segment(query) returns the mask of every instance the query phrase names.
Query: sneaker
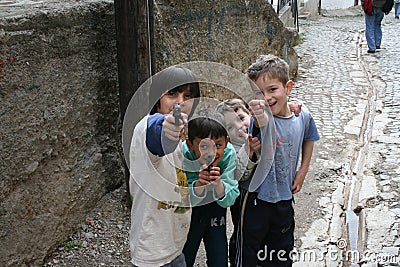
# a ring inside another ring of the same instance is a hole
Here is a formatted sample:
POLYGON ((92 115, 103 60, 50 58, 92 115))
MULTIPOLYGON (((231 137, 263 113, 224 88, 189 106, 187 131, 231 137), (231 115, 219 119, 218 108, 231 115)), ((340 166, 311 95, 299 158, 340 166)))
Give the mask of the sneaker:
POLYGON ((375 50, 367 50, 367 53, 375 53, 375 50))
POLYGON ((381 47, 380 46, 376 46, 376 49, 381 49, 381 47))
POLYGON ((395 16, 395 19, 399 19, 399 16, 395 16))

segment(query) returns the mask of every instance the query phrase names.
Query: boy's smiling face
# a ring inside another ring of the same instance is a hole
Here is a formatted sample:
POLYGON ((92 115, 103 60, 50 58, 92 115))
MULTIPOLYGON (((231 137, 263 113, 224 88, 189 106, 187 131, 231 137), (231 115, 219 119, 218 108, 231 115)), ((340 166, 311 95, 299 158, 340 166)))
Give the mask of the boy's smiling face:
POLYGON ((246 131, 246 127, 245 127, 243 122, 237 113, 238 112, 231 111, 227 111, 222 115, 224 115, 226 126, 230 139, 233 143, 242 144, 246 141, 247 135, 245 132, 246 131))
POLYGON ((276 78, 270 78, 267 73, 259 77, 255 82, 256 84, 263 94, 265 99, 271 110, 273 115, 275 115, 283 117, 287 117, 291 115, 291 112, 287 104, 287 97, 289 96, 293 86, 293 81, 289 80, 285 85, 276 78))
POLYGON ((195 154, 200 163, 209 165, 210 163, 206 156, 211 155, 213 159, 212 163, 214 167, 222 158, 229 139, 230 138, 222 136, 217 138, 205 138, 203 139, 196 137, 193 141, 187 140, 188 147, 195 152, 195 154))
POLYGON ((245 111, 241 108, 240 108, 238 109, 237 109, 236 113, 239 117, 241 121, 242 121, 245 128, 248 129, 250 125, 250 120, 251 116, 245 111))

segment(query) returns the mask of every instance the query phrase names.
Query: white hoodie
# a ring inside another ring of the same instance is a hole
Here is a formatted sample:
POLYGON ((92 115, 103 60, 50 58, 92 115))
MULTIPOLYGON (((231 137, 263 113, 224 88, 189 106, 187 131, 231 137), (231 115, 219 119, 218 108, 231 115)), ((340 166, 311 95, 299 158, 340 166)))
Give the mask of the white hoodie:
POLYGON ((173 153, 160 157, 152 154, 146 147, 146 133, 148 116, 146 116, 135 127, 131 143, 130 160, 130 193, 133 199, 131 214, 131 228, 129 240, 132 260, 132 264, 141 267, 148 267, 161 266, 171 262, 174 259, 181 254, 186 240, 190 224, 191 211, 188 206, 190 202, 188 196, 187 182, 185 173, 181 170, 183 157, 181 143, 177 147, 173 153))

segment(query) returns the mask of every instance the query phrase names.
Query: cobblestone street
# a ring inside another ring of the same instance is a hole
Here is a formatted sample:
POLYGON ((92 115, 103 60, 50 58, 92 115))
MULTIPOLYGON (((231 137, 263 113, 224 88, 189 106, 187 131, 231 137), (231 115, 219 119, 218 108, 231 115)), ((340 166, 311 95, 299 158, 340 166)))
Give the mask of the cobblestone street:
POLYGON ((354 16, 337 17, 334 13, 327 17, 320 17, 301 22, 303 43, 296 48, 301 59, 298 79, 292 97, 299 99, 311 110, 319 127, 322 138, 317 144, 311 171, 307 177, 303 190, 296 198, 297 230, 296 234, 297 260, 296 266, 342 266, 341 264, 359 263, 359 266, 398 266, 400 262, 399 249, 400 245, 399 230, 400 214, 399 195, 399 124, 398 120, 399 100, 399 73, 400 61, 393 59, 399 50, 398 37, 400 31, 399 24, 392 13, 384 18, 382 49, 374 55, 367 54, 364 33, 364 17, 357 14, 354 8, 354 16))

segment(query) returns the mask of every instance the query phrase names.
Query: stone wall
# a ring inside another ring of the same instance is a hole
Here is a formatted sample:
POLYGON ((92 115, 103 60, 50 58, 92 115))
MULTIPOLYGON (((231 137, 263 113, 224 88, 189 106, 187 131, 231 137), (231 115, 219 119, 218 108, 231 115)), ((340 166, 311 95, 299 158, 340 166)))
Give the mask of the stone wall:
MULTIPOLYGON (((0 266, 40 265, 47 254, 68 238, 89 211, 104 194, 122 185, 123 179, 118 121, 118 94, 113 1, 51 1, 40 7, 23 9, 15 6, 2 7, 0 19, 0 228, 0 266)), ((292 48, 297 41, 297 35, 285 29, 270 6, 264 1, 250 1, 249 6, 243 1, 156 1, 155 8, 155 37, 157 70, 183 61, 210 60, 226 64, 242 71, 261 53, 275 53, 284 57, 290 63, 293 76, 297 70, 297 56, 292 48)), ((220 97, 230 96, 221 92, 220 97)))
POLYGON ((105 193, 121 184, 122 176, 117 147, 115 124, 118 118, 118 97, 113 7, 111 3, 99 3, 91 5, 53 12, 43 12, 4 19, 0 21, 0 115, 1 127, 0 134, 1 146, 0 161, 0 266, 39 265, 48 251, 53 249, 69 235, 85 217, 85 215, 105 193))
POLYGON ((173 1, 156 1, 155 12, 156 35, 155 40, 158 70, 170 65, 188 61, 213 61, 225 64, 243 72, 255 59, 259 54, 273 53, 282 57, 290 64, 292 77, 297 74, 297 55, 292 47, 297 44, 298 38, 297 33, 285 28, 273 9, 266 1, 240 1, 236 0, 214 1, 201 1, 183 0, 178 4, 173 1))

